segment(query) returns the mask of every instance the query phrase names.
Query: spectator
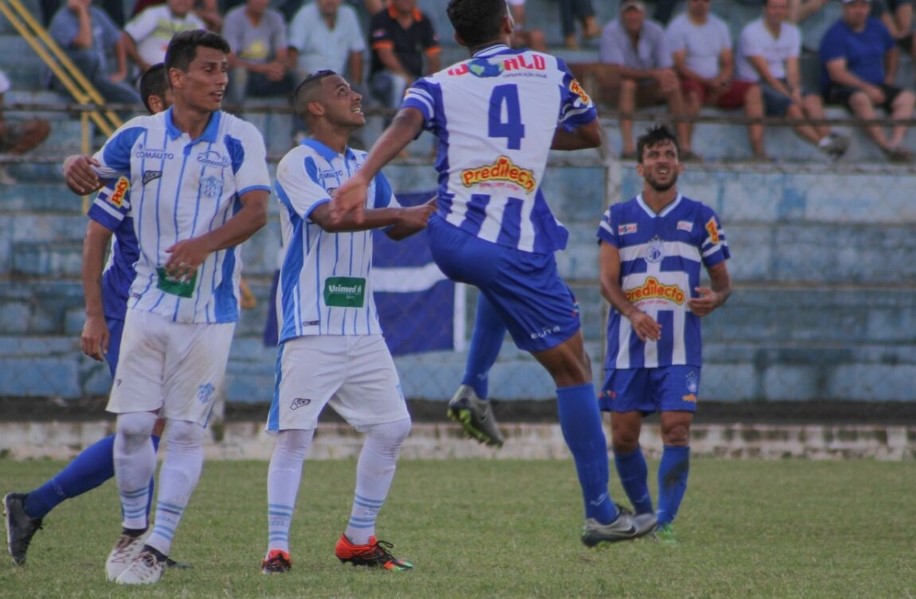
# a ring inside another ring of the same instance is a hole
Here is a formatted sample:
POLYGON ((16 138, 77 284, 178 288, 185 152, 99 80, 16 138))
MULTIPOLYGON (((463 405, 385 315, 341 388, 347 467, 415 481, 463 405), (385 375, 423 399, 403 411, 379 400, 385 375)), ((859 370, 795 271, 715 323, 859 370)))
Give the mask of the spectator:
POLYGON ((530 29, 526 28, 526 17, 525 4, 526 0, 506 0, 510 10, 510 15, 514 22, 514 27, 513 46, 520 48, 529 48, 537 51, 546 52, 547 48, 544 33, 538 29, 530 29))
POLYGON ((390 0, 388 8, 373 16, 370 23, 370 36, 372 55, 369 84, 373 95, 388 108, 398 107, 405 90, 415 80, 423 75, 437 72, 440 68, 440 46, 431 22, 416 6, 416 0, 390 0))
POLYGON ((193 0, 167 0, 166 4, 150 6, 133 18, 125 27, 128 54, 138 66, 143 73, 151 66, 165 60, 165 53, 169 43, 175 34, 189 30, 206 29, 205 22, 192 12, 193 0))
POLYGON ((247 96, 265 97, 291 95, 294 85, 293 77, 288 69, 289 63, 287 52, 286 25, 281 14, 276 10, 267 7, 270 0, 247 0, 245 4, 232 9, 227 14, 224 21, 223 36, 233 49, 228 56, 229 66, 231 70, 228 97, 230 104, 242 105, 247 96))
MULTIPOLYGON (((731 38, 728 26, 724 21, 710 13, 710 0, 688 0, 687 10, 672 21, 666 33, 677 73, 681 77, 686 106, 685 111, 689 118, 697 116, 702 106, 712 106, 724 109, 736 109, 743 106, 748 118, 763 118, 763 103, 760 87, 752 82, 738 81, 733 78, 734 62, 731 38)), ((754 160, 769 161, 763 149, 763 124, 751 122, 748 126, 748 133, 754 160)), ((685 137, 680 141, 687 147, 691 147, 692 124, 688 123, 685 137)))
POLYGON ((291 60, 296 63, 296 81, 302 81, 310 74, 323 70, 330 70, 342 74, 357 90, 363 83, 363 58, 366 46, 356 11, 349 5, 342 5, 340 0, 317 0, 304 6, 296 13, 289 27, 288 44, 290 48, 291 60))
POLYGON ((601 32, 594 15, 594 10, 591 0, 559 0, 558 4, 561 28, 565 45, 569 49, 578 49, 579 45, 576 35, 575 23, 577 18, 581 23, 583 37, 587 40, 599 37, 601 32))
POLYGON ((800 26, 803 36, 803 48, 806 53, 816 54, 819 43, 826 31, 833 23, 840 13, 839 3, 828 0, 789 0, 789 12, 787 20, 792 23, 800 26))
MULTIPOLYGON (((194 13, 204 22, 209 30, 219 33, 221 31, 223 20, 219 0, 195 0, 193 4, 194 13)), ((166 0, 137 0, 134 5, 130 20, 132 20, 149 7, 166 4, 166 0)), ((245 2, 243 0, 232 0, 225 3, 227 10, 245 2)))
MULTIPOLYGON (((123 28, 125 21, 123 5, 121 0, 103 0, 99 3, 111 19, 119 28, 123 28)), ((61 5, 61 0, 40 0, 39 4, 41 15, 42 25, 48 28, 54 15, 59 9, 61 5)))
POLYGON ((863 128, 891 162, 911 162, 912 152, 901 145, 906 133, 906 125, 897 122, 912 118, 916 96, 910 90, 903 90, 893 85, 898 59, 898 51, 890 33, 880 20, 869 17, 870 6, 868 0, 843 0, 842 17, 826 32, 819 51, 822 68, 822 84, 825 101, 829 104, 843 105, 859 119, 875 119, 878 107, 884 109, 894 122, 889 139, 881 125, 869 124, 863 128))
POLYGON ((916 48, 913 43, 913 0, 873 0, 870 16, 879 18, 889 30, 898 47, 906 52, 916 60, 916 48))
MULTIPOLYGON (((41 144, 48 136, 50 132, 50 124, 45 120, 36 118, 17 122, 10 122, 5 119, 3 110, 4 94, 11 88, 9 80, 4 72, 0 70, 0 153, 6 153, 16 155, 22 155, 41 144)), ((5 165, 0 164, 0 184, 7 185, 15 184, 16 180, 6 171, 5 165)))
MULTIPOLYGON (((678 78, 673 68, 673 60, 666 41, 663 28, 657 23, 646 18, 646 7, 640 0, 626 0, 621 4, 619 17, 605 26, 600 40, 599 62, 614 65, 619 77, 618 104, 623 145, 621 159, 636 159, 636 149, 633 134, 632 114, 637 107, 665 103, 671 116, 680 119, 684 117, 684 102, 678 78)), ((688 124, 686 120, 677 120, 678 137, 685 140, 685 146, 681 148, 681 160, 696 159, 689 145, 688 124)))
POLYGON ((839 158, 844 154, 849 144, 849 138, 832 132, 829 126, 822 122, 825 118, 822 100, 818 94, 805 92, 802 88, 799 61, 801 46, 801 36, 799 28, 787 21, 790 0, 764 0, 763 17, 750 22, 742 31, 739 42, 736 64, 738 80, 760 83, 766 116, 786 117, 796 120, 808 119, 821 122, 805 122, 792 125, 795 133, 833 158, 839 158))
MULTIPOLYGON (((140 94, 126 81, 128 71, 125 35, 114 23, 105 11, 92 5, 92 0, 67 0, 66 5, 60 8, 52 19, 49 31, 50 35, 65 51, 68 56, 108 103, 141 104, 140 94), (109 59, 114 56, 114 63, 109 59)), ((51 77, 51 88, 63 93, 69 93, 65 86, 55 77, 51 77)))

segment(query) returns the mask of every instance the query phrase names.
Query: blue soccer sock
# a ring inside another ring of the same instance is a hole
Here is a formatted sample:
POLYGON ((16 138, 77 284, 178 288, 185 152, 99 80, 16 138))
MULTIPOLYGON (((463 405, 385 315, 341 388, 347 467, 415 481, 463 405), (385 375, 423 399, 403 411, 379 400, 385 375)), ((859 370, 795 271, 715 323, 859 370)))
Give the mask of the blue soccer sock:
POLYGON ((622 486, 628 497, 636 513, 652 513, 653 509, 652 502, 647 482, 648 470, 644 455, 639 445, 635 450, 627 454, 615 452, 615 462, 622 486))
MULTIPOLYGON (((23 504, 23 508, 27 515, 34 519, 40 519, 44 517, 59 504, 68 499, 76 497, 97 487, 114 476, 113 449, 115 435, 110 435, 88 447, 79 454, 63 469, 42 485, 28 493, 23 504)), ((152 436, 154 448, 158 448, 159 438, 152 436)))
POLYGON ((479 397, 485 400, 488 396, 488 374, 498 356, 506 334, 507 329, 497 311, 485 296, 479 295, 475 316, 475 322, 462 384, 471 386, 479 397))
POLYGON ((658 486, 659 490, 658 517, 657 521, 659 526, 671 523, 675 519, 686 489, 689 471, 690 451, 689 446, 671 446, 665 445, 658 471, 658 486))
POLYGON ((618 512, 610 496, 608 487, 609 479, 609 464, 606 439, 602 426, 601 417, 594 388, 591 383, 557 389, 559 422, 567 445, 574 459, 583 495, 586 518, 593 518, 603 524, 611 523, 617 518, 618 512))

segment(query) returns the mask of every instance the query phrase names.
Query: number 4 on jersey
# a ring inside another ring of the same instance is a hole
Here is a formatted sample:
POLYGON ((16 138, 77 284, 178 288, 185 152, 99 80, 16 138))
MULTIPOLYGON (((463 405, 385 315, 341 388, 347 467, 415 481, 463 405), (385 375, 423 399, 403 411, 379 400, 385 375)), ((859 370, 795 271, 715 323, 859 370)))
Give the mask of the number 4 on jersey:
POLYGON ((508 149, 516 150, 520 149, 522 139, 525 135, 525 127, 521 120, 521 113, 517 86, 513 84, 505 84, 494 87, 489 103, 488 126, 488 136, 492 138, 499 137, 506 137, 508 149), (503 108, 505 106, 505 116, 503 108))

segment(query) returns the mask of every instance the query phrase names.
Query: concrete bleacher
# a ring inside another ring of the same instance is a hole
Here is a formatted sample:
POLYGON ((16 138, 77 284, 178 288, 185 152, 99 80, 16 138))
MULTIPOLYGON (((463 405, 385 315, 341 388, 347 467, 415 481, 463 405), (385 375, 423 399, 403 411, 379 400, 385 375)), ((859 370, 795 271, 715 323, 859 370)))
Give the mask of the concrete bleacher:
MULTIPOLYGON (((695 146, 708 163, 688 166, 680 181, 683 193, 712 205, 723 218, 733 255, 730 267, 736 289, 730 302, 705 322, 707 363, 703 383, 704 399, 743 401, 831 398, 854 400, 912 400, 911 382, 916 374, 916 354, 911 332, 916 318, 916 266, 908 258, 916 247, 912 231, 916 216, 911 190, 916 186, 916 170, 908 166, 888 166, 858 131, 848 155, 833 164, 782 126, 767 128, 767 149, 781 161, 773 166, 742 163, 749 153, 743 125, 704 122, 696 127, 695 146)), ((83 301, 79 277, 81 240, 86 227, 80 199, 65 189, 56 164, 11 165, 21 183, 2 189, 0 215, 0 396, 37 396, 70 399, 107 393, 110 382, 106 368, 80 355, 78 337, 83 321, 83 301)), ((605 305, 598 292, 595 229, 606 204, 636 194, 642 185, 631 163, 606 165, 597 151, 554 155, 544 185, 555 212, 571 231, 569 248, 556 257, 582 305, 584 328, 596 378, 600 378, 605 305)), ((227 392, 230 402, 266 402, 272 394, 275 351, 261 345, 270 277, 274 269, 278 235, 275 203, 271 203, 271 224, 244 247, 245 273, 260 303, 255 310, 243 313, 232 350, 227 392)), ((398 358, 406 396, 444 401, 455 388, 463 368, 465 352, 448 352, 398 358)), ((491 380, 494 396, 501 399, 552 398, 553 385, 541 368, 507 342, 491 380)), ((59 97, 42 90, 34 75, 37 60, 23 43, 0 27, 0 63, 15 85, 6 102, 52 103, 59 97)), ((427 134, 418 141, 413 164, 398 164, 385 170, 397 192, 435 189, 435 176, 426 158, 430 140, 427 134)), ((80 129, 76 119, 64 112, 41 113, 54 120, 52 136, 39 151, 63 155, 79 150, 80 129)), ((282 153, 289 145, 290 121, 285 114, 251 115, 263 130, 272 153, 282 153)), ((530 21, 548 31, 548 42, 559 43, 555 1, 529 0, 530 21)), ((420 5, 435 18, 444 42, 451 37, 440 1, 421 0, 420 5)), ((612 150, 620 149, 616 121, 603 119, 612 150)), ((602 23, 612 16, 616 2, 595 2, 602 23)), ((571 60, 584 58, 593 48, 565 54, 571 60)), ((463 51, 452 44, 445 55, 460 59, 463 51)), ((468 328, 472 322, 473 301, 468 302, 468 328)), ((743 13, 760 10, 741 5, 743 13)), ((916 148, 914 133, 907 140, 916 148)))

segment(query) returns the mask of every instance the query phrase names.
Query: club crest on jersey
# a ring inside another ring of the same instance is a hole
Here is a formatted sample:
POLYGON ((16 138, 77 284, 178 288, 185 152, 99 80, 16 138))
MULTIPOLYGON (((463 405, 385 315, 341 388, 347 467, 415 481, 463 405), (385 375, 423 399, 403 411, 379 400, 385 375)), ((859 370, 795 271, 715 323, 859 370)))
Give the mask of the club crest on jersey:
POLYGON ((720 234, 715 218, 711 217, 705 225, 705 228, 710 237, 711 243, 715 245, 720 242, 720 234))
POLYGON ((215 386, 209 383, 206 383, 200 386, 199 386, 196 399, 199 403, 204 404, 209 403, 215 392, 215 386))
POLYGON ((698 391, 699 385, 699 381, 697 373, 695 371, 691 371, 685 376, 685 381, 686 387, 689 393, 694 396, 692 401, 696 401, 695 395, 698 391))
POLYGON ((500 155, 492 164, 466 169, 461 172, 461 180, 465 187, 481 184, 499 182, 508 182, 519 186, 528 193, 532 193, 535 189, 537 184, 532 170, 514 165, 510 158, 500 155))
POLYGON ((645 257, 646 262, 653 264, 659 263, 663 259, 664 255, 663 245, 661 239, 655 236, 649 243, 645 257))
POLYGON ((110 195, 106 198, 108 202, 116 207, 121 208, 129 188, 129 182, 127 178, 121 175, 118 179, 110 195))
POLYGON ((221 179, 215 176, 209 176, 201 179, 199 189, 201 195, 212 200, 218 198, 222 195, 223 185, 221 179))
POLYGON ((627 224, 618 225, 617 229, 618 235, 622 235, 633 234, 637 232, 637 223, 629 223, 627 224))
POLYGON ((658 299, 664 299, 679 305, 683 305, 686 299, 686 294, 678 285, 674 284, 667 285, 661 282, 655 277, 649 276, 642 285, 634 288, 624 290, 624 294, 629 302, 634 303, 645 300, 658 299))

